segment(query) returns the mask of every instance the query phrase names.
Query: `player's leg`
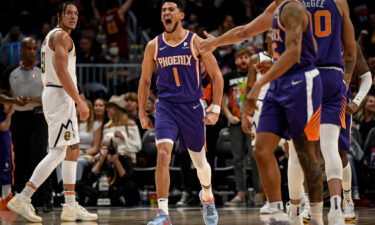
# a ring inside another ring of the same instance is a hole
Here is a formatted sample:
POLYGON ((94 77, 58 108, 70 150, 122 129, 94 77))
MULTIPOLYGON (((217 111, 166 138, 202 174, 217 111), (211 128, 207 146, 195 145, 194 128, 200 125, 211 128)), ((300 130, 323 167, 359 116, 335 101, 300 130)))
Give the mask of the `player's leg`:
POLYGON ((342 80, 343 73, 337 70, 331 69, 320 69, 323 87, 322 115, 320 133, 321 131, 321 136, 320 140, 322 153, 325 163, 325 168, 330 196, 331 207, 328 215, 329 225, 334 224, 344 224, 341 208, 342 179, 343 169, 339 153, 338 142, 341 127, 346 128, 345 115, 346 95, 347 97, 346 86, 342 80))
POLYGON ((12 160, 11 141, 10 132, 9 130, 7 131, 0 131, 0 182, 1 190, 0 209, 7 210, 7 203, 13 198, 11 190, 12 178, 12 171, 13 167, 12 160))
POLYGON ((269 201, 271 211, 283 211, 283 204, 281 194, 281 177, 280 172, 277 161, 274 156, 274 152, 281 138, 277 135, 273 133, 265 132, 259 132, 256 139, 255 146, 253 152, 254 157, 255 157, 260 176, 261 181, 264 189, 267 194, 267 197, 269 201))
POLYGON ((351 119, 352 121, 351 115, 346 115, 346 129, 342 128, 341 127, 339 139, 338 145, 339 143, 339 151, 343 166, 343 177, 342 182, 343 196, 342 207, 345 220, 355 220, 356 216, 354 209, 354 203, 352 199, 352 170, 351 165, 348 159, 348 152, 350 148, 350 141, 351 119))
MULTIPOLYGON (((321 83, 318 70, 315 69, 310 71, 298 73, 289 76, 289 80, 285 79, 285 88, 292 83, 293 89, 289 91, 287 101, 283 102, 286 106, 286 113, 290 129, 290 133, 304 176, 308 191, 311 209, 311 219, 317 224, 323 224, 322 213, 323 203, 322 173, 317 152, 319 151, 319 137, 321 113, 321 98, 322 94, 321 83), (300 80, 303 81, 293 86, 292 80, 300 80)), ((302 224, 302 217, 299 211, 300 201, 292 201, 291 208, 289 216, 296 224, 302 224)), ((296 195, 293 200, 301 199, 303 195, 303 186, 300 179, 298 185, 294 187, 291 194, 296 191, 296 195)))
POLYGON ((260 177, 261 183, 269 201, 269 213, 281 212, 283 209, 283 205, 281 193, 281 176, 277 161, 274 156, 274 152, 277 146, 280 141, 281 137, 288 138, 288 126, 286 116, 283 108, 279 103, 277 98, 271 96, 278 96, 278 90, 273 87, 272 89, 264 100, 257 130, 255 145, 253 151, 253 155, 255 158, 260 177))
POLYGON ((24 188, 21 193, 16 195, 7 205, 10 210, 22 216, 28 220, 32 222, 41 222, 42 218, 36 215, 33 207, 31 203, 31 198, 37 189, 48 177, 57 166, 59 164, 64 160, 66 153, 66 146, 58 146, 60 147, 50 148, 48 153, 38 165, 35 169, 29 181, 24 188))
POLYGON ((175 118, 174 109, 175 111, 179 104, 172 103, 159 99, 156 103, 155 135, 157 150, 157 162, 155 174, 156 189, 157 193, 158 203, 158 210, 156 216, 146 225, 157 225, 165 223, 170 224, 169 212, 168 207, 168 198, 170 182, 170 176, 169 169, 173 147, 174 142, 176 141, 179 130, 175 118))
POLYGON ((90 213, 76 202, 75 190, 77 167, 77 160, 79 156, 80 152, 78 145, 79 144, 75 144, 68 147, 66 151, 67 151, 66 157, 62 163, 62 174, 64 194, 65 204, 63 204, 63 209, 61 215, 61 220, 66 221, 77 221, 75 220, 90 221, 97 220, 98 214, 90 213))

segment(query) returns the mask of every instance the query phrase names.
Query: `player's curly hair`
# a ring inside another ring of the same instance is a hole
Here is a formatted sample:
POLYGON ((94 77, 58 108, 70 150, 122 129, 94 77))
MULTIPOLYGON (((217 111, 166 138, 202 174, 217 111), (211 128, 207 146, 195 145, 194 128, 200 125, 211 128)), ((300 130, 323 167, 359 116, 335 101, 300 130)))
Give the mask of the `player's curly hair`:
POLYGON ((163 0, 162 3, 162 5, 167 2, 172 2, 176 4, 178 9, 182 12, 184 12, 185 7, 185 3, 184 0, 163 0))

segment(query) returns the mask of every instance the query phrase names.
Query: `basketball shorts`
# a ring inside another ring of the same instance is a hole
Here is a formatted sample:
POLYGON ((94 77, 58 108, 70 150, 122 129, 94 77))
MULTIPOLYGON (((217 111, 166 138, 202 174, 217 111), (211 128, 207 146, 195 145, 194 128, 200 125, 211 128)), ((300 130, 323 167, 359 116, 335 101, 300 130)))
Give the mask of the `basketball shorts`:
MULTIPOLYGON (((10 131, 9 130, 5 131, 0 131, 0 185, 12 184, 12 170, 13 166, 12 162, 11 145, 11 140, 10 131)), ((4 121, 5 119, 5 115, 0 115, 0 122, 4 121)))
POLYGON ((199 153, 202 150, 205 143, 205 130, 204 117, 205 115, 204 106, 201 100, 199 100, 187 103, 178 103, 165 100, 159 98, 156 104, 155 129, 156 137, 156 143, 158 144, 164 142, 175 143, 178 138, 179 142, 179 149, 188 149, 199 153))
POLYGON ((322 82, 323 90, 322 109, 321 120, 321 124, 333 124, 344 128, 346 127, 345 116, 346 99, 347 94, 346 87, 345 83, 343 79, 343 72, 341 68, 331 67, 318 67, 319 71, 322 82))
POLYGON ((48 134, 49 148, 53 148, 63 146, 73 145, 79 143, 78 125, 76 108, 75 103, 70 96, 66 93, 64 89, 59 87, 50 87, 48 86, 44 88, 42 95, 42 102, 44 114, 48 125, 48 134))
POLYGON ((322 86, 318 70, 311 66, 311 67, 290 72, 282 76, 270 83, 270 88, 264 100, 257 130, 257 133, 264 132, 274 133, 282 138, 298 140, 304 133, 309 141, 315 141, 319 140, 320 121, 321 113, 322 86))
MULTIPOLYGON (((345 112, 345 118, 346 128, 341 127, 339 138, 339 149, 349 151, 350 149, 351 132, 352 120, 352 115, 346 114, 345 112)), ((347 99, 348 99, 347 103, 348 103, 350 98, 351 93, 350 90, 347 94, 347 99)))

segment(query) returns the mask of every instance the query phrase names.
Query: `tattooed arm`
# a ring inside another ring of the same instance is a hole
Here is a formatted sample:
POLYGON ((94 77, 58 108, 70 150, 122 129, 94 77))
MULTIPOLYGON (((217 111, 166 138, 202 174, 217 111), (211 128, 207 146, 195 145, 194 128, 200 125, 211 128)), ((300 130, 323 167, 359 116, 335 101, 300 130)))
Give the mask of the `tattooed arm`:
POLYGON ((302 34, 304 30, 308 29, 308 18, 305 9, 301 3, 295 2, 291 2, 286 5, 280 13, 280 18, 279 18, 285 29, 285 45, 286 49, 283 53, 275 63, 259 80, 255 82, 251 91, 246 97, 246 101, 249 101, 250 110, 257 109, 256 105, 256 101, 258 97, 261 87, 267 83, 270 82, 279 77, 286 72, 296 63, 299 61, 302 49, 302 34))
POLYGON ((349 10, 348 3, 347 5, 347 0, 338 0, 334 1, 336 2, 338 8, 341 13, 342 17, 342 37, 341 37, 343 45, 343 49, 344 71, 344 79, 347 85, 348 86, 349 86, 351 79, 352 74, 354 70, 356 62, 356 46, 354 28, 352 23, 350 19, 349 10))

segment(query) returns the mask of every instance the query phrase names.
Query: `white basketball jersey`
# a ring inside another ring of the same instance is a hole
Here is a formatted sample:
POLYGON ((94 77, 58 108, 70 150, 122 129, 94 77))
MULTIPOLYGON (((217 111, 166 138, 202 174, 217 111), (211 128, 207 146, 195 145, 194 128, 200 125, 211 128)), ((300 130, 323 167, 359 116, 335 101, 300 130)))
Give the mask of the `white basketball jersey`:
MULTIPOLYGON (((266 95, 267 92, 269 88, 270 83, 268 83, 263 86, 262 87, 258 97, 259 100, 263 100, 266 95)), ((259 57, 259 62, 262 62, 268 60, 272 60, 272 58, 264 53, 265 52, 260 52, 258 53, 259 57)), ((261 78, 262 74, 258 73, 256 75, 256 80, 259 80, 261 78)))
MULTIPOLYGON (((55 67, 55 53, 49 46, 49 41, 50 37, 53 33, 57 31, 62 30, 61 28, 55 28, 48 33, 42 45, 41 52, 41 61, 42 79, 44 86, 48 85, 52 85, 61 86, 60 80, 58 79, 55 67)), ((76 87, 77 88, 76 65, 76 52, 75 47, 73 42, 72 41, 73 46, 71 50, 69 51, 68 56, 68 72, 71 77, 72 80, 76 87)))

